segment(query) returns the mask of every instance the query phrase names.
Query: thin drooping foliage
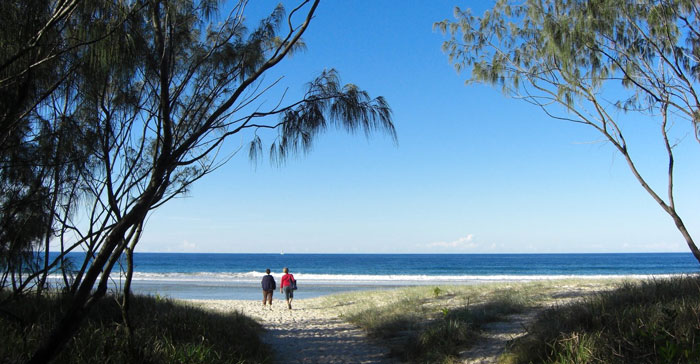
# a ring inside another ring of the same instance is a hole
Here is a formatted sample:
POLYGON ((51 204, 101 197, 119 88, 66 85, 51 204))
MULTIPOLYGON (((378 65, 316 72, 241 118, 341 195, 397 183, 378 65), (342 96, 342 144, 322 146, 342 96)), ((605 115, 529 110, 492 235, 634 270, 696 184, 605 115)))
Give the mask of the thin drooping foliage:
POLYGON ((16 293, 31 288, 41 289, 44 285, 48 262, 35 252, 46 246, 55 233, 56 220, 66 216, 73 207, 79 169, 87 168, 86 143, 91 141, 72 138, 78 126, 70 120, 50 117, 45 111, 49 103, 48 97, 60 88, 70 73, 77 69, 79 60, 66 54, 67 50, 81 41, 76 38, 69 38, 59 30, 65 27, 80 1, 67 1, 56 3, 45 1, 32 0, 28 1, 3 1, 0 5, 0 21, 3 25, 0 35, 0 265, 1 269, 0 288, 9 287, 16 293))
MULTIPOLYGON (((382 97, 373 98, 354 84, 342 85, 335 70, 326 70, 309 83, 305 94, 292 101, 282 97, 271 105, 261 96, 276 86, 280 80, 267 80, 265 74, 304 45, 301 38, 312 20, 320 1, 302 0, 288 12, 280 5, 251 28, 244 14, 250 4, 244 0, 220 8, 224 1, 162 0, 104 1, 3 1, 2 5, 13 16, 15 28, 0 30, 10 52, 1 61, 0 90, 23 102, 17 111, 3 105, 3 136, 11 134, 24 149, 22 159, 3 149, 3 163, 11 164, 13 176, 3 168, 2 183, 32 197, 39 207, 16 198, 35 221, 23 217, 27 232, 18 248, 10 251, 3 240, 3 255, 13 259, 20 254, 40 250, 41 254, 22 261, 35 264, 30 271, 3 261, 3 281, 21 282, 14 291, 21 293, 33 285, 44 286, 48 272, 63 268, 62 284, 71 299, 55 328, 38 347, 31 363, 45 362, 56 356, 76 331, 93 305, 105 296, 113 270, 125 270, 127 276, 122 305, 128 307, 132 257, 150 211, 187 192, 191 185, 229 160, 235 152, 225 142, 235 134, 250 143, 251 157, 259 157, 267 140, 273 161, 280 162, 290 154, 309 151, 315 138, 329 127, 368 133, 385 132, 395 139, 390 107, 382 97), (64 263, 67 252, 84 251, 86 257, 68 272, 64 263), (13 85, 24 82, 35 92, 25 95, 13 94, 13 85), (20 15, 37 8, 40 19, 23 22, 20 15), (44 78, 33 65, 38 61, 46 66, 44 78), (47 159, 30 159, 39 150, 47 159), (12 32, 33 24, 28 33, 12 32), (57 254, 48 259, 52 248, 57 254), (22 172, 28 177, 14 178, 22 172)), ((1 220, 14 223, 20 215, 5 211, 1 220)), ((130 321, 127 309, 122 312, 128 327, 130 321)), ((14 196, 3 189, 3 200, 14 196)))
MULTIPOLYGON (((104 79, 99 77, 90 78, 97 65, 119 65, 124 75, 133 70, 134 53, 127 33, 135 14, 145 6, 140 2, 88 1, 74 0, 68 1, 31 0, 27 1, 3 1, 0 6, 3 27, 0 31, 0 202, 0 289, 11 289, 15 296, 31 291, 39 293, 48 285, 47 276, 52 272, 64 273, 63 286, 70 289, 73 266, 62 255, 76 248, 71 235, 77 231, 75 217, 80 203, 89 198, 87 179, 97 165, 94 151, 98 148, 97 121, 77 112, 77 105, 83 101, 76 90, 105 87, 104 79), (52 244, 59 256, 53 260, 49 253, 52 244)), ((79 241, 84 233, 77 233, 79 241)))
POLYGON ((594 129, 622 155, 633 174, 645 190, 672 219, 694 256, 700 261, 700 251, 677 210, 674 192, 675 148, 685 135, 692 135, 700 142, 700 98, 698 92, 700 77, 700 6, 694 0, 595 0, 589 1, 543 0, 500 0, 480 17, 473 15, 469 9, 455 8, 455 21, 446 20, 436 23, 435 27, 450 35, 443 48, 456 69, 467 73, 467 83, 483 83, 500 86, 505 94, 519 98, 538 106, 550 117, 582 124, 594 129), (658 123, 658 140, 667 162, 664 188, 653 188, 649 182, 655 177, 642 173, 636 164, 635 148, 647 148, 629 144, 627 138, 639 124, 625 125, 619 111, 658 123))

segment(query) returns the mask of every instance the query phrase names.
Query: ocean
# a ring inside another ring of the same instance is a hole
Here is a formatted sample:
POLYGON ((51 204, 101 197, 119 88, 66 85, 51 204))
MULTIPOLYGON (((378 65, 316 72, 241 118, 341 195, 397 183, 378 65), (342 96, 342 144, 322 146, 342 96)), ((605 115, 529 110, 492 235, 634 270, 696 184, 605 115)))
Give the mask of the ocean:
MULTIPOLYGON (((297 280, 299 288, 295 293, 296 298, 310 298, 340 292, 374 289, 384 289, 410 285, 477 284, 487 282, 522 281, 585 277, 645 277, 700 273, 700 265, 690 253, 561 254, 208 254, 186 253, 135 253, 134 260, 133 290, 138 293, 186 299, 261 299, 260 281, 266 268, 270 268, 279 285, 282 268, 287 266, 297 280)), ((80 259, 82 254, 71 254, 72 259, 80 259)), ((112 274, 118 283, 119 274, 112 274)))

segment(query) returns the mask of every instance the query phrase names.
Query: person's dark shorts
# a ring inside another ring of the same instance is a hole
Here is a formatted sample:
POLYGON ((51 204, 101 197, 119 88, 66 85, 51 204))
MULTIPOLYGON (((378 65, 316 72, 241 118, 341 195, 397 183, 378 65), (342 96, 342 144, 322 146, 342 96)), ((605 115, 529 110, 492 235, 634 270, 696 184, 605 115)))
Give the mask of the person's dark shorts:
POLYGON ((292 286, 286 286, 282 288, 285 295, 285 298, 288 299, 293 298, 293 294, 294 290, 290 287, 292 286))

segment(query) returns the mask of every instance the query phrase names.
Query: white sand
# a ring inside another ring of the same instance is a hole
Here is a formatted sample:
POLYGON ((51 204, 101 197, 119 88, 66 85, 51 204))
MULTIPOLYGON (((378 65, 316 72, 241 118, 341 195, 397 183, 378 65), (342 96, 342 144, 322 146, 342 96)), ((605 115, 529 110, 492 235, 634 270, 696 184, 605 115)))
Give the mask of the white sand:
POLYGON ((272 310, 263 308, 261 301, 229 300, 190 300, 205 308, 227 312, 236 310, 256 319, 261 322, 267 331, 262 339, 274 349, 277 363, 389 363, 399 362, 389 357, 387 349, 371 341, 363 331, 341 320, 333 307, 326 307, 322 298, 294 300, 292 310, 287 309, 285 300, 279 300, 280 294, 276 292, 272 310))

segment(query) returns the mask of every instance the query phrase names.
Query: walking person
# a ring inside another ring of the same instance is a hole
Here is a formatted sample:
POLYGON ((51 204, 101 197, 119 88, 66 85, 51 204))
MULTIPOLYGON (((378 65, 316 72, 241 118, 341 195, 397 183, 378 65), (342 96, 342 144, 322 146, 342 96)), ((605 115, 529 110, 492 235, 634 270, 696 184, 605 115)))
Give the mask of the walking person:
POLYGON ((284 274, 281 279, 280 287, 280 291, 284 293, 288 305, 288 309, 292 309, 291 303, 293 299, 293 293, 296 288, 296 281, 293 275, 289 273, 289 270, 286 266, 283 270, 284 274))
POLYGON ((266 269, 266 275, 262 279, 263 301, 263 308, 265 308, 266 304, 269 303, 270 311, 272 308, 272 299, 274 291, 276 288, 276 283, 274 277, 270 273, 270 268, 266 269))

